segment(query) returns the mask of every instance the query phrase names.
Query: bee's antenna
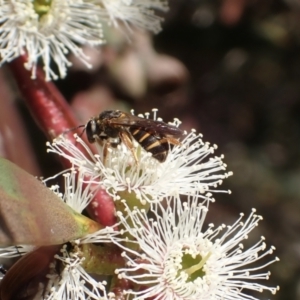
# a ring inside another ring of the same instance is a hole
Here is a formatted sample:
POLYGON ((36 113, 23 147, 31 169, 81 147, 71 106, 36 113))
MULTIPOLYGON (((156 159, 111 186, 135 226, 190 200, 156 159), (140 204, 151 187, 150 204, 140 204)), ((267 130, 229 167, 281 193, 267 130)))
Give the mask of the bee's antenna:
POLYGON ((86 129, 86 125, 80 125, 78 126, 67 130, 62 133, 63 135, 72 131, 76 130, 76 129, 84 127, 84 128, 80 134, 79 137, 81 137, 85 131, 86 129))
POLYGON ((84 127, 84 128, 80 134, 79 136, 81 139, 81 137, 85 131, 86 129, 86 125, 81 125, 76 128, 79 128, 84 127))

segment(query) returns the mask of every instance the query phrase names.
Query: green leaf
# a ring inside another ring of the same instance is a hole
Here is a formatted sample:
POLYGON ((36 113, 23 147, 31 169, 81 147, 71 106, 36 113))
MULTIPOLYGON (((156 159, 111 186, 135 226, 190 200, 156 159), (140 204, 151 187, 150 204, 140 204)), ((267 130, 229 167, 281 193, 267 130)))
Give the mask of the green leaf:
POLYGON ((74 211, 49 189, 43 185, 40 181, 14 164, 3 158, 0 158, 0 246, 23 244, 42 245, 50 245, 61 244, 71 240, 79 238, 88 233, 92 233, 103 227, 101 225, 74 211))

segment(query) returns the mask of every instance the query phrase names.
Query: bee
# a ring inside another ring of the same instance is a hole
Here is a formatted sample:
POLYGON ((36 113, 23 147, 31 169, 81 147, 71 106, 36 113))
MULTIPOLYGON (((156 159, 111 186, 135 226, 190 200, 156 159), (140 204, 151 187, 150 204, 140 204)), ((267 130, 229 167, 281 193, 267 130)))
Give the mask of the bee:
POLYGON ((102 144, 106 139, 106 150, 104 152, 104 157, 106 156, 107 148, 108 146, 117 147, 122 142, 131 152, 136 162, 138 161, 134 147, 132 136, 146 151, 150 152, 155 159, 162 163, 166 160, 171 145, 180 145, 179 138, 183 135, 183 131, 177 127, 163 122, 139 117, 117 110, 107 110, 100 113, 99 116, 91 118, 85 126, 87 138, 90 143, 94 143, 98 139, 102 144))

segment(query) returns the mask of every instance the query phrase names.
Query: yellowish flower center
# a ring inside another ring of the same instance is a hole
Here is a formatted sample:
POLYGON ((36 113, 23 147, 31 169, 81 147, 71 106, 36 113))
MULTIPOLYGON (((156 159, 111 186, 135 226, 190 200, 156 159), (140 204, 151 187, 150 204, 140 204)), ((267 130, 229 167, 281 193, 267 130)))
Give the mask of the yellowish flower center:
POLYGON ((190 254, 184 254, 182 257, 182 269, 181 271, 185 272, 188 276, 188 282, 191 282, 195 280, 200 277, 203 277, 205 274, 205 270, 204 272, 203 267, 207 261, 211 254, 212 253, 208 253, 207 255, 203 257, 201 255, 197 255, 194 259, 190 254))
POLYGON ((44 15, 48 13, 51 7, 52 1, 53 0, 34 0, 33 3, 34 8, 35 12, 39 15, 40 18, 44 15))

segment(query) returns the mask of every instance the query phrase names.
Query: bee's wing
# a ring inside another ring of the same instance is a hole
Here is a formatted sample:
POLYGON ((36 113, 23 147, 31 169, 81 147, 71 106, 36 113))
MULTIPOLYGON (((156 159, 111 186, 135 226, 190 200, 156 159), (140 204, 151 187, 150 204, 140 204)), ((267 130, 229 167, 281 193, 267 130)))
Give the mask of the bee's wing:
POLYGON ((147 132, 166 137, 171 137, 178 138, 182 136, 184 132, 176 126, 165 123, 161 121, 157 121, 149 119, 139 117, 123 113, 121 117, 117 118, 111 120, 111 124, 134 128, 142 128, 147 132))

